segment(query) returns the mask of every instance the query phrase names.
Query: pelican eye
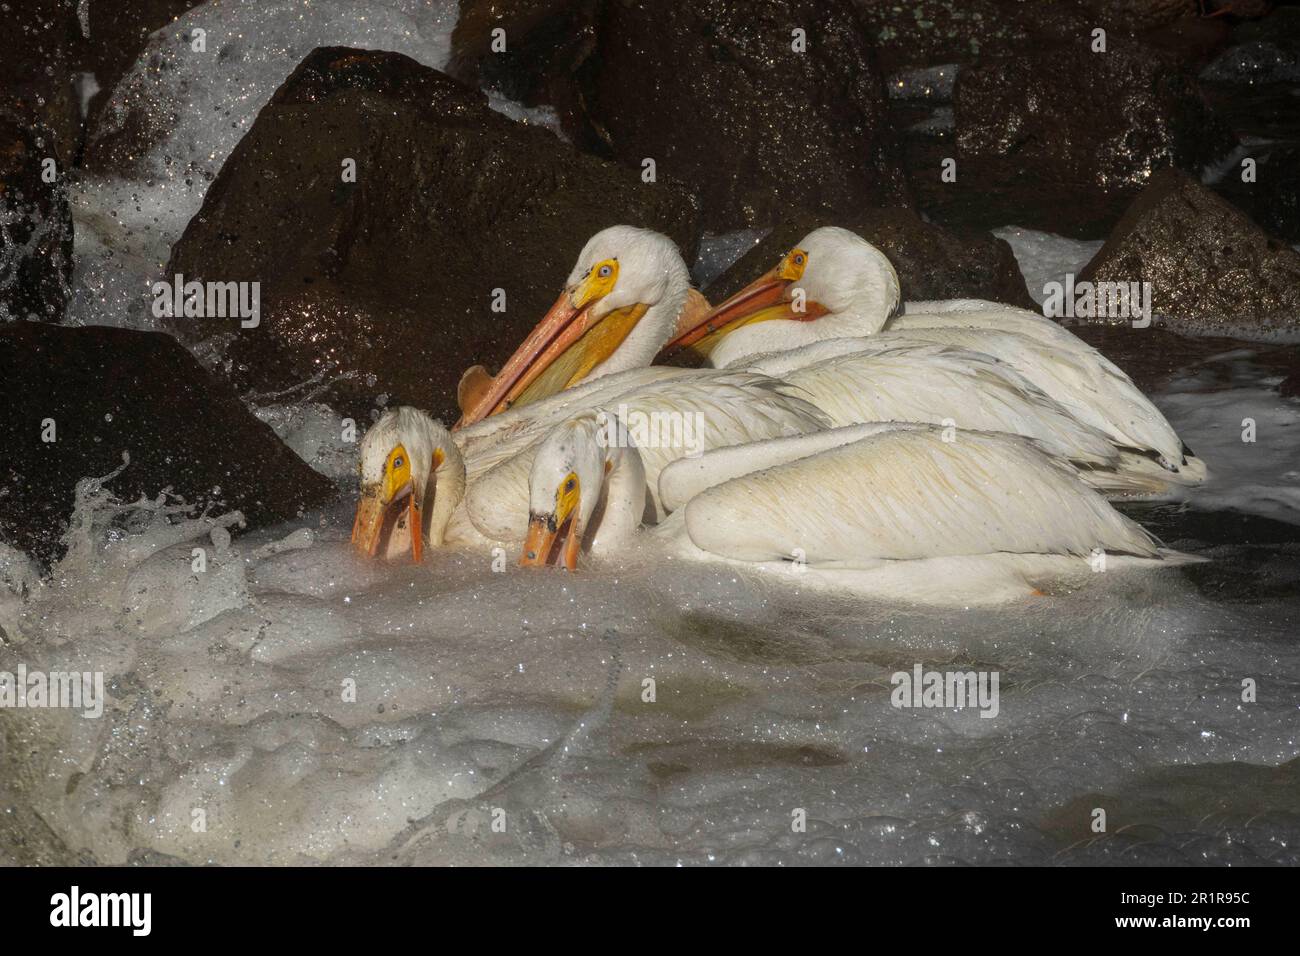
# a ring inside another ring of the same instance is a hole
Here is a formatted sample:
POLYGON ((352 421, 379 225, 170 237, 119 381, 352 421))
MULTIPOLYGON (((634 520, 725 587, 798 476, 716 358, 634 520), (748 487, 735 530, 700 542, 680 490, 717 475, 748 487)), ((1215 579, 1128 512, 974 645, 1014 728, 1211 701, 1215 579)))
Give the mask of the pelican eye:
POLYGON ((567 492, 571 492, 574 489, 575 485, 574 479, 570 479, 566 482, 564 490, 567 492))
POLYGON ((403 463, 403 459, 400 457, 398 457, 393 460, 392 465, 394 469, 402 467, 403 463))
POLYGON ((608 278, 612 273, 612 268, 608 265, 602 265, 598 271, 598 275, 602 278, 608 278))

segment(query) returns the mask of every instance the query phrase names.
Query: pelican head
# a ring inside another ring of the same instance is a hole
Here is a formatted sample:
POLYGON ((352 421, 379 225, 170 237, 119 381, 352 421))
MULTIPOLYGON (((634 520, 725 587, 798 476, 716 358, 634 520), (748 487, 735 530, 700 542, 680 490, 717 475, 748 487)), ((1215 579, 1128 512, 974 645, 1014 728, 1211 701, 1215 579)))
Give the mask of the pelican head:
POLYGON ((464 462, 447 429, 426 414, 408 406, 388 410, 365 435, 360 446, 360 494, 351 541, 365 555, 375 557, 386 539, 389 558, 404 550, 407 536, 413 561, 421 561, 426 527, 430 544, 441 545, 448 521, 464 490, 464 462))
POLYGON ((746 325, 773 320, 808 322, 826 317, 826 327, 818 337, 865 335, 877 333, 897 311, 901 300, 899 277, 888 258, 869 242, 841 227, 821 227, 807 234, 795 247, 784 254, 777 265, 705 315, 702 321, 673 340, 666 352, 689 349, 707 358, 725 337, 746 325))
POLYGON ((599 421, 593 413, 568 420, 553 429, 539 447, 532 466, 529 482, 530 517, 520 565, 535 567, 561 564, 566 570, 575 571, 583 535, 588 529, 600 498, 610 460, 599 421))
POLYGON ((688 271, 673 241, 660 233, 621 224, 600 231, 587 242, 554 305, 501 370, 464 410, 458 429, 514 406, 530 403, 590 378, 647 365, 675 332, 677 321, 691 291, 688 271))

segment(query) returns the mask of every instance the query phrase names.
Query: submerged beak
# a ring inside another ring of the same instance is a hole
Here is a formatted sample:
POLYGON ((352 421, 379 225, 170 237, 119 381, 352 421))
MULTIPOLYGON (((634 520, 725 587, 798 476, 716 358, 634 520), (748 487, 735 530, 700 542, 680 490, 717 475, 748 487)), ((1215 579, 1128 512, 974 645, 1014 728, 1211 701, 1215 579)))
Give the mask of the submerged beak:
POLYGON ((563 515, 530 515, 528 531, 519 563, 521 567, 561 566, 568 571, 576 570, 581 543, 581 535, 575 507, 563 515))
POLYGON ((409 531, 412 560, 417 563, 422 561, 423 544, 422 537, 422 504, 408 481, 391 499, 385 500, 379 484, 363 487, 355 516, 351 539, 353 546, 361 553, 370 558, 377 557, 383 544, 390 539, 402 522, 409 531))
POLYGON ((685 350, 706 358, 726 335, 738 328, 756 322, 778 319, 809 321, 827 314, 827 310, 818 303, 807 301, 799 311, 787 296, 795 280, 791 278, 783 261, 704 315, 698 323, 680 334, 662 350, 656 361, 664 361, 685 350))

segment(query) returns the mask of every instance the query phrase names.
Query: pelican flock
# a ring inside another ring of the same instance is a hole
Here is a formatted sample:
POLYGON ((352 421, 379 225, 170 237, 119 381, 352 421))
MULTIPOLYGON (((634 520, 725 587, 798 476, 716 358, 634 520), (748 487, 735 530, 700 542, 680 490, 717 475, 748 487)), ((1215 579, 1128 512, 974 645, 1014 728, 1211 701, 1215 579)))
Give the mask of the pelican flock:
POLYGON ((1109 504, 1108 497, 1161 495, 1204 480, 1206 469, 1123 371, 1058 324, 1024 309, 979 300, 903 303, 897 274, 887 257, 863 238, 834 226, 815 230, 741 291, 713 309, 691 285, 688 270, 672 240, 648 230, 615 225, 588 240, 555 303, 494 377, 479 365, 465 372, 459 392, 462 415, 451 431, 412 407, 388 410, 367 433, 360 447, 360 491, 352 542, 365 555, 421 559, 426 546, 506 547, 518 553, 520 565, 568 568, 643 544, 662 560, 698 561, 789 574, 807 585, 931 603, 1011 600, 1106 560, 1111 568, 1187 562, 1109 504), (682 368, 652 363, 688 352, 711 367, 682 368))

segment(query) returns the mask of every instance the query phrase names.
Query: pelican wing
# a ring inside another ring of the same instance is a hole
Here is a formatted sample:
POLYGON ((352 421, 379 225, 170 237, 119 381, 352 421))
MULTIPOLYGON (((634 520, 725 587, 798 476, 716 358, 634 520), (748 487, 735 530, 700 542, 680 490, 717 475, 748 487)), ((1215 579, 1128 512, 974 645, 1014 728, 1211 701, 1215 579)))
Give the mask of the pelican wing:
POLYGON ((954 441, 945 441, 942 428, 888 429, 873 436, 728 481, 705 490, 686 504, 684 524, 691 541, 704 551, 735 560, 758 562, 803 557, 811 566, 869 567, 880 561, 996 553, 1086 555, 1097 549, 1146 557, 1158 555, 1154 539, 1079 480, 1068 465, 1042 453, 1032 442, 1015 436, 962 431, 954 441))
MULTIPOLYGON (((818 431, 827 426, 826 416, 804 399, 790 393, 782 382, 753 373, 706 370, 674 370, 684 374, 638 383, 627 389, 592 390, 586 394, 599 400, 592 408, 623 424, 625 440, 640 453, 655 517, 666 513, 658 494, 660 473, 673 461, 702 454, 713 448, 818 431)), ((548 411, 545 417, 517 427, 478 458, 479 468, 465 498, 469 519, 482 534, 499 541, 522 537, 527 525, 528 477, 537 448, 555 423, 557 413, 548 411)), ((557 418, 562 422, 578 410, 571 402, 557 418)))
POLYGON ((885 332, 874 336, 826 340, 783 353, 753 357, 744 367, 776 377, 825 359, 855 352, 882 352, 898 346, 941 345, 989 355, 1013 369, 1070 412, 1076 419, 1101 431, 1118 447, 1153 454, 1175 465, 1182 460, 1182 441, 1161 413, 1132 382, 1098 353, 1081 342, 1082 350, 1062 350, 1019 332, 959 326, 936 326, 885 332))
POLYGON ((1184 461, 1183 444, 1164 417, 1121 369, 1099 352, 1050 319, 1021 309, 1003 307, 995 309, 969 309, 938 313, 916 312, 898 316, 889 324, 889 330, 922 335, 935 342, 934 333, 943 330, 953 333, 950 343, 978 348, 976 336, 989 332, 1013 333, 1034 340, 1040 348, 1036 351, 1019 348, 1012 354, 993 344, 990 353, 1015 365, 1022 373, 1068 405, 1053 389, 1049 377, 1059 376, 1058 383, 1066 386, 1081 403, 1090 405, 1103 419, 1121 445, 1141 450, 1154 450, 1173 468, 1184 461))
POLYGON ((471 483, 487 471, 537 442, 555 426, 584 408, 600 406, 614 396, 653 384, 691 376, 694 370, 664 367, 646 367, 600 377, 526 406, 510 410, 488 418, 454 434, 466 460, 468 475, 471 483))
POLYGON ((711 450, 700 456, 683 458, 671 463, 659 475, 659 496, 666 510, 674 513, 702 491, 731 479, 802 458, 890 430, 925 429, 933 426, 889 422, 846 426, 800 435, 745 443, 711 450))
POLYGON ((784 379, 825 412, 836 426, 877 421, 900 421, 955 425, 962 429, 1007 432, 1037 439, 1049 451, 1092 468, 1111 468, 1120 456, 1107 437, 1098 430, 1075 419, 1069 412, 1008 366, 988 356, 965 350, 925 345, 842 355, 789 373, 784 379))

